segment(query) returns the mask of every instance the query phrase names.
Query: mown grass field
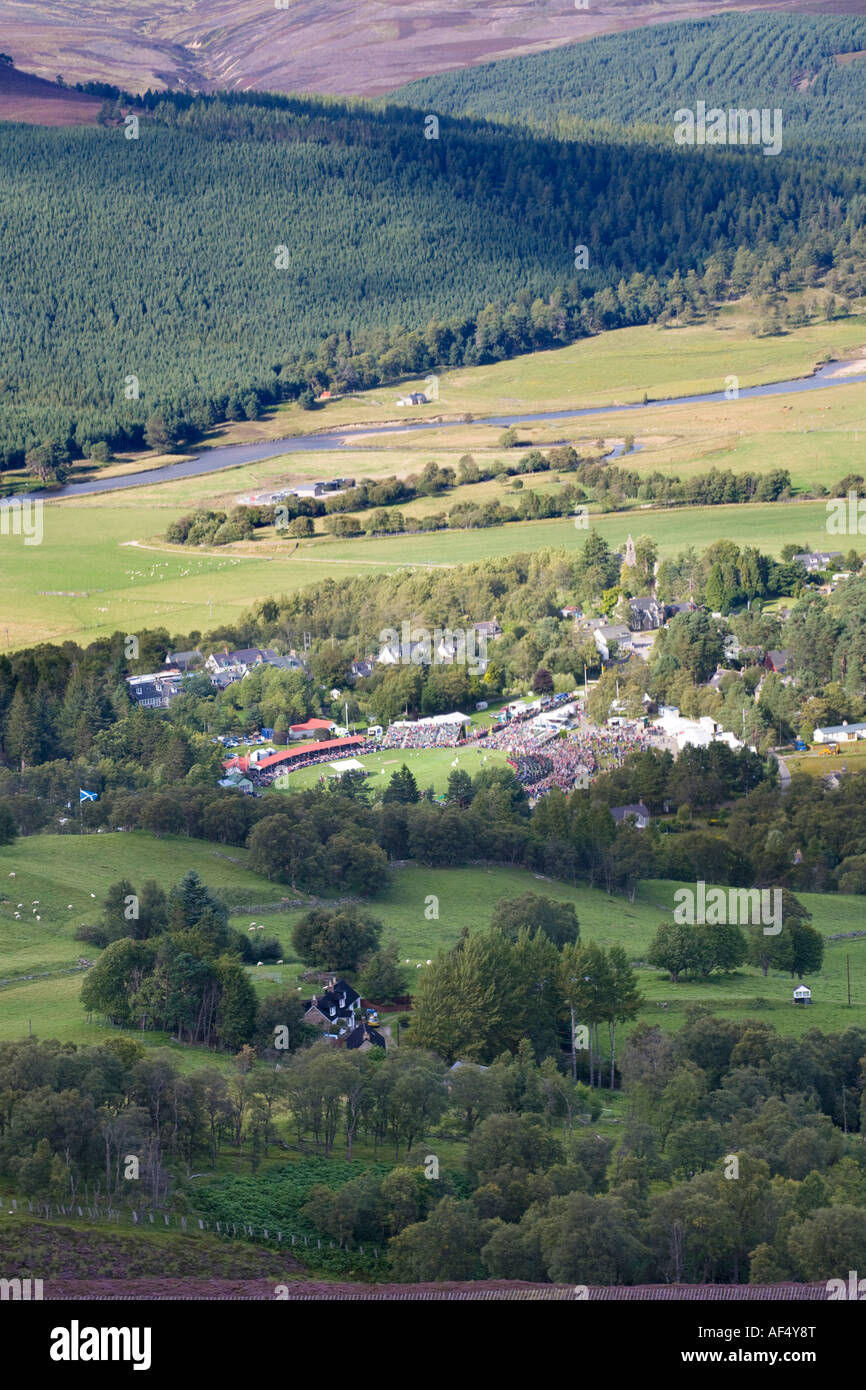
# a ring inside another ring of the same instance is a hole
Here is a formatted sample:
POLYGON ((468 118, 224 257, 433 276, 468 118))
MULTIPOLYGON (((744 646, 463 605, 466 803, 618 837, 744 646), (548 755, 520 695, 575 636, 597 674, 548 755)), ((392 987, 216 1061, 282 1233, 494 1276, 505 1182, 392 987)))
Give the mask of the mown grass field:
MULTIPOLYGON (((437 748, 421 750, 386 749, 358 759, 368 771, 370 784, 375 790, 384 787, 392 774, 405 763, 413 775, 421 792, 432 786, 437 794, 445 792, 450 774, 456 762, 457 769, 469 772, 473 776, 485 767, 506 766, 507 756, 503 751, 495 749, 483 751, 479 748, 437 748)), ((323 776, 335 775, 328 763, 303 769, 289 774, 287 789, 273 788, 270 795, 285 795, 317 785, 323 776)))
MULTIPOLYGON (((292 956, 291 930, 303 907, 279 908, 280 901, 305 897, 264 879, 245 868, 246 851, 178 837, 156 839, 145 832, 81 836, 39 835, 0 849, 0 883, 5 901, 0 901, 0 1040, 33 1035, 86 1043, 97 1042, 112 1030, 97 1018, 89 1023, 79 1000, 82 975, 64 973, 82 954, 94 960, 97 949, 73 939, 76 926, 97 918, 108 885, 127 875, 137 888, 149 876, 169 887, 192 867, 233 906, 231 923, 242 931, 254 920, 282 941, 285 964, 248 967, 256 988, 264 994, 279 989, 307 993, 299 978, 304 966, 292 956), (21 923, 13 919, 18 900, 26 903, 21 923), (41 922, 36 923, 29 906, 38 897, 41 922)), ((791 1002, 794 980, 776 971, 764 979, 760 971, 746 967, 732 975, 672 985, 663 973, 643 964, 652 935, 674 905, 675 882, 643 882, 633 904, 584 885, 570 886, 524 870, 482 866, 434 870, 411 864, 394 871, 384 892, 366 906, 384 924, 383 940, 396 939, 411 977, 417 977, 441 948, 452 946, 465 926, 471 931, 485 928, 496 900, 532 891, 575 904, 583 939, 625 946, 638 971, 645 1002, 640 1017, 670 1029, 679 1026, 687 1003, 698 1002, 736 1018, 751 1013, 755 999, 767 1001, 756 1011, 784 1033, 797 1034, 812 1026, 828 1030, 866 1022, 866 938, 827 943, 823 972, 808 979, 815 1001, 810 1008, 795 1008, 791 1002), (847 1008, 846 954, 851 960, 852 1008, 847 1008)), ((863 903, 858 897, 802 894, 816 927, 826 935, 864 929, 863 903)), ((230 1059, 174 1045, 171 1050, 185 1070, 230 1059)), ((167 1045, 164 1033, 135 1034, 148 1048, 167 1045)))
POLYGON ((844 769, 851 771, 863 771, 866 767, 866 743, 858 742, 852 745, 840 745, 837 753, 833 754, 810 751, 805 753, 785 755, 785 762, 792 774, 801 773, 815 777, 823 777, 833 772, 840 772, 844 769))

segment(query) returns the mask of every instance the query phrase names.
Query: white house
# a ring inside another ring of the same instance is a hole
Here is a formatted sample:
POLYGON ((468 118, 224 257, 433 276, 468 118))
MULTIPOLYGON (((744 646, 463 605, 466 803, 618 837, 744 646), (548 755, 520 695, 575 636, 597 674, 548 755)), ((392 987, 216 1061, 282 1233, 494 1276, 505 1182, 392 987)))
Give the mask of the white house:
POLYGON ((631 630, 625 624, 604 624, 594 629, 593 636, 599 653, 604 661, 610 661, 610 648, 615 643, 620 650, 626 651, 631 649, 633 638, 631 630))
POLYGON ((793 1000, 795 1004, 809 1004, 812 1002, 810 989, 803 985, 799 985, 793 992, 793 1000))

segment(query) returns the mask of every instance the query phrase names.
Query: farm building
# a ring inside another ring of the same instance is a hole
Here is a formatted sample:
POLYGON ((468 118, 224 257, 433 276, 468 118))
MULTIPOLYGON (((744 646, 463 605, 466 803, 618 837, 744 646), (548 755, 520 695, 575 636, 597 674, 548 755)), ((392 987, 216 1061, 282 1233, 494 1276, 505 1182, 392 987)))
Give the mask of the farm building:
POLYGON ((348 1032, 342 1034, 339 1040, 339 1045, 351 1050, 356 1050, 363 1053, 368 1051, 375 1046, 387 1051, 385 1037, 379 1033, 377 1029, 364 1022, 360 1022, 348 1032))
POLYGON ((811 995, 811 990, 803 985, 799 985, 793 992, 793 1000, 795 1004, 811 1004, 812 1000, 811 995))
POLYGON ((846 721, 839 725, 816 727, 813 731, 813 743, 824 744, 844 742, 854 742, 861 739, 866 738, 866 723, 850 723, 846 721))

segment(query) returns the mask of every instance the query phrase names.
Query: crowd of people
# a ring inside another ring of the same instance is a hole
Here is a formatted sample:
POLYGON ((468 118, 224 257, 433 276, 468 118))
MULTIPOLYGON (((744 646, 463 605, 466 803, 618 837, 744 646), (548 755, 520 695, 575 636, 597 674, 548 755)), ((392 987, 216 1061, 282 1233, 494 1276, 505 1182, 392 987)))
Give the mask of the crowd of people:
POLYGON ((535 718, 523 717, 490 731, 484 741, 485 746, 503 749, 512 755, 508 760, 532 801, 536 800, 555 786, 568 793, 577 787, 585 787, 602 771, 621 764, 629 754, 639 749, 657 745, 659 734, 638 722, 629 722, 613 727, 586 726, 564 737, 535 718))
POLYGON ((568 793, 578 786, 586 787, 597 769, 594 758, 584 750, 580 744, 569 740, 558 740, 547 747, 544 753, 517 754, 510 762, 531 801, 544 795, 555 786, 568 793))
POLYGON ((428 749, 440 747, 456 747, 461 739, 463 727, 459 722, 449 723, 434 723, 427 721, 420 721, 410 725, 402 724, 389 726, 380 744, 383 749, 428 749))
POLYGON ((593 726, 581 733, 581 740, 588 753, 592 754, 598 763, 605 766, 620 765, 630 753, 662 745, 665 738, 664 734, 651 726, 645 727, 639 721, 632 721, 621 725, 605 727, 593 726))

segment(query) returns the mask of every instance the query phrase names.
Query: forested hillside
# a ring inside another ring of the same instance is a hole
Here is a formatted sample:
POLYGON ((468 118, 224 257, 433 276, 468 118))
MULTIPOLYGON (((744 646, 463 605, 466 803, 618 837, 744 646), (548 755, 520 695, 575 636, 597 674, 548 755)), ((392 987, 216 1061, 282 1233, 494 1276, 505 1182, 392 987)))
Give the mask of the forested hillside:
POLYGON ((704 98, 709 105, 782 108, 786 133, 797 144, 815 141, 838 145, 845 135, 863 140, 866 88, 866 19, 834 16, 808 17, 730 15, 644 29, 639 32, 601 37, 582 44, 468 68, 422 80, 401 89, 400 98, 441 114, 469 113, 488 118, 530 122, 562 135, 574 132, 583 121, 607 120, 626 127, 635 121, 671 125, 674 111, 704 98))
POLYGON ((134 141, 118 125, 72 131, 10 126, 0 152, 0 325, 5 349, 0 386, 0 463, 18 465, 33 446, 53 441, 31 464, 43 477, 96 440, 170 448, 221 418, 255 417, 264 404, 324 385, 369 386, 444 364, 474 364, 561 343, 600 329, 705 309, 709 298, 821 282, 835 266, 841 293, 860 293, 864 251, 863 173, 856 165, 786 151, 784 160, 761 159, 752 151, 690 151, 602 138, 571 143, 469 119, 444 121, 438 139, 425 139, 422 111, 238 94, 215 98, 153 97, 134 141), (575 246, 588 247, 588 267, 575 270, 575 246))

